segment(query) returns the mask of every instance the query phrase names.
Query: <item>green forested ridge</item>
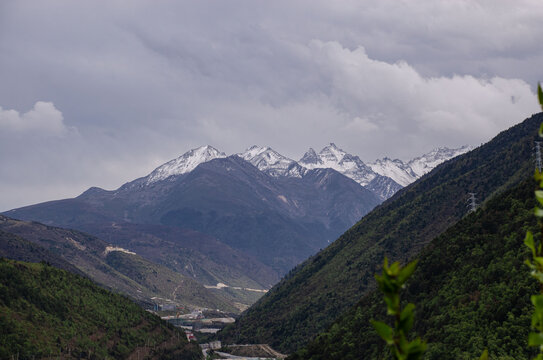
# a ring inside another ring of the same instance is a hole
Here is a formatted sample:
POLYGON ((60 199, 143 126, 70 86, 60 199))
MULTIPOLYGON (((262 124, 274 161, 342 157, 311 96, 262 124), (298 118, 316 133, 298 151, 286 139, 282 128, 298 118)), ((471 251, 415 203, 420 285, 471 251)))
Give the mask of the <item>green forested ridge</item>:
POLYGON ((533 142, 537 137, 537 128, 543 120, 543 114, 540 113, 501 133, 488 143, 466 154, 441 165, 415 183, 404 189, 366 216, 331 245, 299 266, 288 275, 234 324, 218 335, 224 340, 234 342, 268 343, 284 352, 291 352, 301 347, 316 335, 329 327, 336 318, 349 309, 365 294, 374 288, 375 282, 373 276, 385 255, 392 260, 406 260, 414 256, 430 241, 460 219, 466 212, 466 198, 468 192, 475 192, 480 201, 520 183, 533 169, 532 152, 533 142))
POLYGON ((56 268, 44 263, 30 263, 13 261, 0 258, 0 359, 14 358, 25 359, 50 357, 102 359, 107 358, 126 358, 131 355, 160 359, 201 359, 201 354, 197 344, 188 343, 184 334, 159 318, 145 311, 128 299, 98 287, 90 280, 56 268))
MULTIPOLYGON (((429 345, 425 359, 474 359, 487 347, 492 359, 528 359, 536 353, 533 348, 528 348, 528 336, 533 309, 530 300, 530 295, 538 292, 537 282, 529 274, 529 269, 524 263, 530 254, 523 242, 527 230, 532 230, 537 237, 541 236, 533 212, 535 201, 533 196, 534 182, 530 180, 524 182, 516 188, 492 199, 486 204, 485 209, 468 216, 434 240, 422 253, 416 270, 402 293, 404 301, 416 304, 416 311, 414 331, 427 340, 429 345)), ((370 319, 386 319, 385 308, 381 294, 375 291, 362 299, 358 304, 306 347, 291 357, 292 360, 311 359, 383 359, 387 353, 384 342, 376 335, 370 319)))

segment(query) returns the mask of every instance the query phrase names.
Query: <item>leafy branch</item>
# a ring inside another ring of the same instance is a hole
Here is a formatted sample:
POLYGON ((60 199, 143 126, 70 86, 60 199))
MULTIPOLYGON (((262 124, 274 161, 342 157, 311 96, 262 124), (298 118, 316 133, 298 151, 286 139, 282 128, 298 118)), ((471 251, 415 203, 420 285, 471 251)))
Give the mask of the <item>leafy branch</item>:
POLYGON ((395 262, 389 266, 387 257, 384 262, 382 275, 376 275, 376 277, 380 291, 384 294, 384 300, 387 306, 387 314, 394 317, 394 328, 383 322, 372 320, 371 322, 379 335, 387 343, 395 360, 417 360, 422 358, 427 346, 419 337, 409 343, 408 339, 408 332, 412 328, 414 320, 414 312, 415 304, 409 303, 402 310, 400 300, 400 292, 408 278, 412 275, 416 267, 417 261, 413 261, 402 268, 399 262, 395 262))
MULTIPOLYGON (((540 352, 535 360, 543 360, 543 240, 535 241, 532 233, 528 230, 524 242, 531 251, 532 259, 524 261, 531 270, 531 275, 539 281, 541 290, 539 294, 531 296, 531 301, 534 307, 534 312, 532 316, 532 328, 537 331, 529 333, 528 342, 529 346, 539 346, 540 352)), ((538 206, 534 209, 535 216, 540 219, 543 218, 543 175, 537 168, 534 176, 539 188, 535 192, 535 196, 538 202, 538 206)), ((538 98, 540 105, 543 111, 543 92, 540 84, 538 84, 538 98)), ((539 136, 543 138, 543 124, 541 124, 539 131, 539 136)))

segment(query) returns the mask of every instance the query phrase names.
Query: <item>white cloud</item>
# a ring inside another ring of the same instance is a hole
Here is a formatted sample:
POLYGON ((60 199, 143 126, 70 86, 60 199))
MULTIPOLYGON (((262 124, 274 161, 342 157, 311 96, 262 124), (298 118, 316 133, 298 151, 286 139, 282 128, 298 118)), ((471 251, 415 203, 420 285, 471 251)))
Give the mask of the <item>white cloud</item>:
POLYGON ((527 83, 519 79, 506 79, 499 77, 488 79, 477 78, 468 75, 458 76, 423 77, 411 65, 404 62, 389 63, 369 58, 363 46, 353 50, 347 49, 337 42, 324 42, 316 40, 309 45, 310 57, 321 67, 319 72, 323 83, 329 84, 330 90, 329 100, 337 108, 356 120, 347 128, 351 131, 357 131, 356 123, 362 124, 358 132, 361 136, 368 130, 367 125, 374 125, 396 137, 407 137, 401 141, 411 138, 413 143, 404 143, 402 148, 415 148, 417 142, 436 145, 450 143, 460 145, 464 142, 474 144, 488 140, 500 131, 517 123, 522 119, 538 111, 536 99, 527 83), (373 119, 369 123, 360 119, 373 119))
POLYGON ((52 102, 37 101, 32 109, 22 114, 15 110, 5 110, 0 106, 0 128, 4 133, 8 132, 23 133, 38 133, 44 136, 61 136, 66 134, 69 130, 65 125, 63 121, 63 114, 55 106, 52 102))

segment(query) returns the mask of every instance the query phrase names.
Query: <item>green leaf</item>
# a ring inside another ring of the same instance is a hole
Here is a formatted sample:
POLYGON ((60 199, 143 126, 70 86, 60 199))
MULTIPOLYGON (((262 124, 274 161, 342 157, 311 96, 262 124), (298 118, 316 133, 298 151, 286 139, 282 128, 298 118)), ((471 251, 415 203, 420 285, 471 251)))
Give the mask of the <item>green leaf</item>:
POLYGON ((543 209, 536 207, 534 211, 536 217, 543 217, 543 209))
POLYGON ((409 303, 402 311, 400 317, 400 321, 399 328, 406 333, 412 328, 414 320, 414 313, 415 305, 411 303, 409 303))
POLYGON ((539 294, 537 295, 532 295, 531 297, 531 301, 535 308, 538 309, 543 309, 543 295, 539 294))
POLYGON ((543 345, 543 333, 531 333, 529 334, 528 345, 531 346, 539 346, 543 345))
POLYGON ((540 272, 536 270, 533 270, 531 273, 532 276, 536 278, 539 282, 543 284, 543 273, 540 272))
POLYGON ((410 360, 417 360, 422 359, 422 356, 426 350, 427 346, 420 338, 417 338, 408 344, 407 351, 408 356, 407 359, 410 360))
MULTIPOLYGON (((388 258, 386 257, 385 256, 384 261, 383 267, 386 271, 389 267, 388 262, 388 258)), ((384 272, 386 272, 385 270, 384 272)))
POLYGON ((397 276, 401 268, 400 263, 397 261, 390 266, 390 267, 387 272, 390 276, 397 276))
POLYGON ((530 231, 527 231, 524 241, 525 245, 531 250, 534 257, 536 256, 536 251, 533 235, 530 231))
MULTIPOLYGON (((542 108, 543 111, 543 93, 540 82, 539 84, 538 82, 538 98, 540 105, 542 108)), ((541 135, 541 131, 540 129, 540 133, 541 135)))
POLYGON ((489 350, 485 349, 479 359, 480 360, 488 360, 488 351, 489 350))
POLYGON ((538 200, 539 203, 543 205, 543 190, 537 190, 536 192, 535 190, 535 195, 537 200, 538 200))
POLYGON ((401 285, 403 285, 408 278, 412 275, 417 265, 418 261, 419 260, 415 260, 408 264, 402 269, 400 271, 398 275, 398 280, 401 285))
POLYGON ((392 328, 383 322, 379 321, 376 321, 372 320, 371 322, 377 332, 381 338, 387 342, 387 344, 391 345, 395 342, 393 340, 394 332, 392 328))

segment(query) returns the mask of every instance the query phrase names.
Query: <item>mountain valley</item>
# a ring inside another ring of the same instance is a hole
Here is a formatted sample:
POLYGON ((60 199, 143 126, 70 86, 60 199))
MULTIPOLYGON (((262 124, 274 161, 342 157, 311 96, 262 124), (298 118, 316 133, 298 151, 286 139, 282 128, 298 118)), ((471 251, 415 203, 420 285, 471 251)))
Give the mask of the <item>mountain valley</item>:
MULTIPOLYGON (((207 289, 216 305, 218 296, 223 305, 217 307, 225 311, 233 311, 232 304, 242 310, 255 302, 289 270, 330 243, 382 201, 402 187, 391 178, 377 173, 359 159, 330 144, 317 154, 311 149, 297 162, 287 158, 268 147, 254 146, 239 154, 229 156, 209 146, 194 149, 159 167, 146 176, 128 183, 113 191, 91 188, 76 198, 49 202, 12 210, 5 214, 15 218, 42 222, 47 225, 79 230, 97 237, 114 246, 126 249, 171 272, 194 280, 207 289)), ((461 148, 447 152, 439 151, 423 156, 429 168, 465 150, 461 148)), ((118 288, 136 298, 141 294, 103 276, 99 282, 118 288)), ((378 171, 393 168, 385 164, 378 171)))

